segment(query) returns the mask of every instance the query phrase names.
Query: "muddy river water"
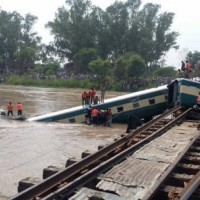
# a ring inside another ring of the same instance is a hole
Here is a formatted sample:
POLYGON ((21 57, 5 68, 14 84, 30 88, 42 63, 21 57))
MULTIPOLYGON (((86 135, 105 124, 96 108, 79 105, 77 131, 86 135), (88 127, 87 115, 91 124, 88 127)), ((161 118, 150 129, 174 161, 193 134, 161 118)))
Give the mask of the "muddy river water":
MULTIPOLYGON (((19 180, 29 177, 37 177, 42 178, 42 174, 43 168, 52 165, 60 167, 64 167, 67 159, 73 157, 80 159, 81 157, 81 153, 86 150, 97 151, 97 146, 110 143, 117 137, 126 131, 126 124, 113 124, 112 128, 106 127, 95 127, 82 124, 72 124, 57 122, 50 123, 38 122, 32 122, 9 120, 0 118, 0 200, 8 199, 17 193, 17 188, 19 180)), ((83 91, 82 89, 66 89, 44 88, 30 87, 16 86, 0 85, 0 108, 6 109, 7 102, 10 101, 15 105, 14 113, 16 116, 16 106, 19 100, 23 105, 23 111, 27 116, 31 117, 80 105, 80 96, 83 91)), ((111 92, 106 92, 106 98, 117 96, 125 93, 111 92)), ((100 91, 97 91, 97 95, 99 95, 100 91)))

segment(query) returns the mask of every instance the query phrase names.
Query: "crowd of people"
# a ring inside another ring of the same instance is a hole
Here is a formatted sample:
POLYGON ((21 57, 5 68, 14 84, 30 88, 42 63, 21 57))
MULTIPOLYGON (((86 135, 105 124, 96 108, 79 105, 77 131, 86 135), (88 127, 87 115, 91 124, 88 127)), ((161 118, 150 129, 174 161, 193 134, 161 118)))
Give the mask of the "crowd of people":
POLYGON ((92 109, 91 105, 90 105, 87 110, 87 114, 85 115, 86 123, 86 124, 90 125, 92 124, 98 126, 96 125, 102 126, 106 126, 111 127, 112 125, 112 113, 111 108, 108 108, 104 110, 100 110, 94 107, 92 109))
POLYGON ((100 110, 93 106, 93 107, 90 105, 96 105, 100 103, 104 103, 104 100, 106 88, 105 86, 101 86, 100 91, 101 91, 101 95, 100 99, 96 94, 96 92, 95 88, 91 88, 88 92, 84 91, 81 95, 82 106, 85 107, 87 107, 87 114, 85 115, 86 123, 86 124, 91 125, 91 124, 96 125, 106 126, 111 127, 112 123, 112 112, 110 108, 108 108, 104 110, 100 110))
POLYGON ((81 95, 82 106, 87 106, 92 104, 96 105, 97 104, 102 103, 104 102, 105 92, 105 87, 102 86, 101 89, 101 95, 100 99, 96 94, 96 92, 95 88, 91 88, 88 92, 84 91, 81 95))

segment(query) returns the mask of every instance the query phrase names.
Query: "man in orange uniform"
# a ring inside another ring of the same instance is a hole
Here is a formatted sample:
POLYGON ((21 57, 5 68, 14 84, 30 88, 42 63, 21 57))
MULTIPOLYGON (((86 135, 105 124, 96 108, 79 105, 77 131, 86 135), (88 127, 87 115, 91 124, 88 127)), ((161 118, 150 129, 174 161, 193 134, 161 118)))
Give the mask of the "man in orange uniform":
POLYGON ((18 101, 17 107, 18 115, 22 115, 22 104, 19 102, 18 101))
POLYGON ((85 106, 86 105, 86 101, 87 95, 86 91, 84 91, 81 96, 82 100, 82 106, 85 106))
POLYGON ((9 102, 9 104, 7 106, 7 111, 8 109, 7 116, 9 116, 11 114, 13 117, 13 106, 11 102, 9 102))
POLYGON ((90 105, 91 92, 89 90, 86 94, 86 103, 84 104, 89 105, 90 105))
POLYGON ((91 93, 90 102, 91 104, 94 103, 94 99, 96 94, 96 92, 94 88, 91 88, 91 93))
POLYGON ((186 61, 186 78, 190 79, 191 78, 191 74, 192 70, 191 64, 187 59, 186 61))
POLYGON ((93 108, 92 111, 92 116, 93 124, 97 125, 98 121, 99 114, 99 110, 95 108, 93 108))

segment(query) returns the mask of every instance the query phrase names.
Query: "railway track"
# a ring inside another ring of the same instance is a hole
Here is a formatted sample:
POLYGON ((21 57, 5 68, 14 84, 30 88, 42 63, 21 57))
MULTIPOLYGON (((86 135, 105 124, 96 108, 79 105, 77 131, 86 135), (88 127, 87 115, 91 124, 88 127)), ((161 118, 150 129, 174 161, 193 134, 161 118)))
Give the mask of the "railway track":
POLYGON ((198 136, 194 139, 196 140, 191 141, 187 148, 181 153, 177 159, 176 163, 175 163, 167 170, 162 178, 152 189, 144 198, 143 200, 155 200, 159 199, 166 200, 189 200, 187 199, 195 200, 200 199, 200 137, 198 136))
POLYGON ((12 200, 44 199, 66 199, 73 195, 76 190, 81 187, 93 180, 99 175, 105 172, 120 162, 140 148, 145 144, 151 141, 159 136, 168 130, 176 124, 184 122, 184 117, 192 110, 190 109, 185 110, 181 107, 176 107, 161 115, 132 132, 111 144, 101 149, 95 153, 68 167, 64 170, 46 179, 42 182, 23 191, 12 198, 12 200))

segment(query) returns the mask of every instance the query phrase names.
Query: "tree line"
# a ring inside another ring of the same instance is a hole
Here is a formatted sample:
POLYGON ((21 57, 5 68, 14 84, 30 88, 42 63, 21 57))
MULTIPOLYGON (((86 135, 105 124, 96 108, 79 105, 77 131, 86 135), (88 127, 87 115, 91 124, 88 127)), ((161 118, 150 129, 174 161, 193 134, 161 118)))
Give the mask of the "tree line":
MULTIPOLYGON (((41 44, 41 38, 37 32, 33 32, 34 25, 37 21, 37 17, 29 14, 24 17, 20 15, 17 11, 11 13, 0 9, 0 72, 8 74, 11 73, 22 75, 25 73, 31 73, 35 71, 52 73, 60 68, 60 63, 66 62, 65 67, 71 66, 72 70, 78 73, 92 73, 100 76, 112 76, 119 80, 123 78, 143 76, 152 71, 156 71, 162 74, 162 70, 166 71, 162 66, 161 62, 165 54, 172 48, 178 48, 176 41, 179 34, 175 31, 171 30, 171 26, 173 22, 174 13, 160 11, 160 5, 149 3, 142 6, 141 0, 128 0, 124 2, 116 1, 104 10, 92 4, 90 0, 66 0, 65 4, 56 11, 54 20, 47 23, 46 26, 54 37, 53 41, 48 44, 41 44)), ((168 67, 167 71, 173 74, 177 71, 172 67, 168 67)))

